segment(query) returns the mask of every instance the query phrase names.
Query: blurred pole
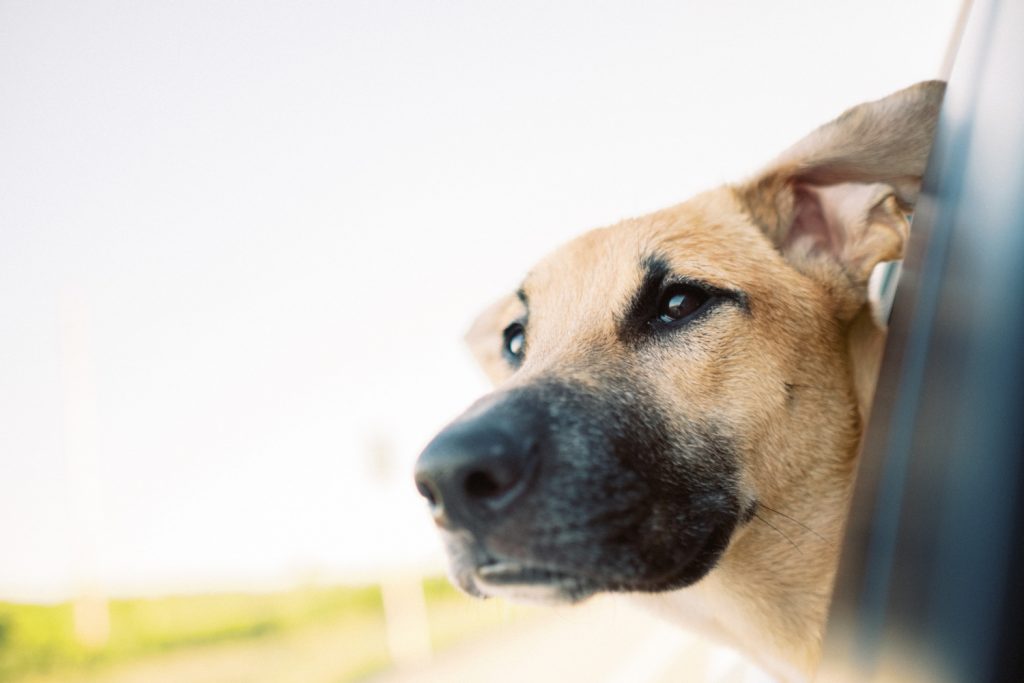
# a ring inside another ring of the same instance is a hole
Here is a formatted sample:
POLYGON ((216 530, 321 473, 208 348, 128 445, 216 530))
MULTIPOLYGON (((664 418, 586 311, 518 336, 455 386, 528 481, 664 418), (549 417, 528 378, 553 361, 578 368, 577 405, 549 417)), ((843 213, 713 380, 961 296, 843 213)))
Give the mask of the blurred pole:
POLYGON ((422 576, 415 572, 390 573, 381 579, 381 586, 386 624, 388 648, 395 665, 399 667, 417 667, 426 663, 432 658, 432 651, 426 605, 423 589, 422 576))
MULTIPOLYGON (((432 655, 429 624, 423 587, 423 576, 419 571, 408 570, 404 571, 389 571, 380 580, 388 646, 394 664, 399 667, 413 667, 420 666, 429 661, 432 655)), ((367 445, 370 469, 384 497, 388 496, 395 483, 396 464, 394 450, 389 439, 379 432, 372 436, 367 445)))
POLYGON ((64 429, 67 468, 68 510, 75 545, 72 549, 72 574, 74 583, 73 622, 75 635, 82 644, 92 647, 101 647, 108 642, 110 631, 109 607, 107 599, 99 584, 96 570, 98 537, 101 521, 101 497, 98 467, 97 408, 94 367, 89 340, 89 310, 78 292, 63 297, 60 310, 60 329, 62 369, 64 390, 64 429))

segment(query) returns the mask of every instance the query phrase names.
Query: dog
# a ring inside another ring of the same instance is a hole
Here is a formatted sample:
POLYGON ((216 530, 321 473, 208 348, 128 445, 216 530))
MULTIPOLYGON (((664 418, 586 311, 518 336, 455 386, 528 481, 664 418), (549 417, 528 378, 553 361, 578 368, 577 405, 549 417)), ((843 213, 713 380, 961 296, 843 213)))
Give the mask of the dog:
POLYGON ((749 179, 710 190, 674 207, 581 235, 544 259, 527 274, 520 289, 488 308, 471 327, 466 340, 496 387, 430 441, 415 465, 415 481, 442 533, 454 582, 471 595, 557 602, 575 602, 599 592, 627 592, 676 620, 735 647, 782 680, 808 680, 816 668, 857 460, 885 336, 867 291, 874 266, 902 257, 945 86, 932 80, 855 107, 805 137, 749 179))

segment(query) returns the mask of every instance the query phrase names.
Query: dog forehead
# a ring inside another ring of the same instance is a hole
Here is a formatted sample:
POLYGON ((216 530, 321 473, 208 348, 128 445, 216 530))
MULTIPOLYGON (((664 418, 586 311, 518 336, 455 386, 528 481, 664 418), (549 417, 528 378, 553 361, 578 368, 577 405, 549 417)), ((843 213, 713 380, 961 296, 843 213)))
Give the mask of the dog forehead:
POLYGON ((628 287, 635 277, 637 247, 636 238, 617 226, 589 231, 570 241, 540 261, 530 272, 524 281, 523 288, 533 310, 534 304, 547 306, 556 303, 582 305, 604 299, 610 294, 628 287))
POLYGON ((543 348, 546 355, 556 347, 567 347, 582 351, 587 341, 613 340, 616 315, 623 308, 640 281, 639 243, 634 232, 618 225, 587 232, 564 245, 538 263, 524 280, 522 289, 528 309, 529 344, 534 355, 543 348))

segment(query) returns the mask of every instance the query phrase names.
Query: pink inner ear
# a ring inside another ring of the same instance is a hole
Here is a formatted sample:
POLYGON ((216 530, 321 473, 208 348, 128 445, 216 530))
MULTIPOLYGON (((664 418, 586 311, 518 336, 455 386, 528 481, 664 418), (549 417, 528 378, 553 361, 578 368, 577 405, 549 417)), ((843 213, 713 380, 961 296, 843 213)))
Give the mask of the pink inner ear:
POLYGON ((813 252, 838 254, 842 246, 841 236, 836 226, 830 224, 826 211, 817 192, 809 186, 795 186, 794 191, 794 216, 789 230, 782 246, 784 251, 799 244, 802 248, 813 252))

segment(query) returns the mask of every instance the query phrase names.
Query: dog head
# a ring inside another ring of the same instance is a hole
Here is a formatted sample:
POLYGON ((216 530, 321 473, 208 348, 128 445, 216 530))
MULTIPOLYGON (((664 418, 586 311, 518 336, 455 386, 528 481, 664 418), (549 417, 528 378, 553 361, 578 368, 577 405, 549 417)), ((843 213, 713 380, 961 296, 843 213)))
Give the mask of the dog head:
POLYGON ((497 388, 439 433, 417 462, 415 480, 445 538, 455 581, 470 594, 575 601, 599 591, 661 592, 689 586, 718 567, 789 587, 814 574, 830 581, 834 563, 793 551, 794 539, 813 526, 813 535, 834 544, 841 525, 862 426, 849 347, 850 329, 866 308, 868 278, 876 263, 900 258, 944 88, 932 81, 855 108, 805 138, 750 180, 710 191, 672 208, 582 235, 539 263, 523 280, 521 288, 482 314, 467 339, 497 388), (801 525, 783 530, 786 518, 801 525))

